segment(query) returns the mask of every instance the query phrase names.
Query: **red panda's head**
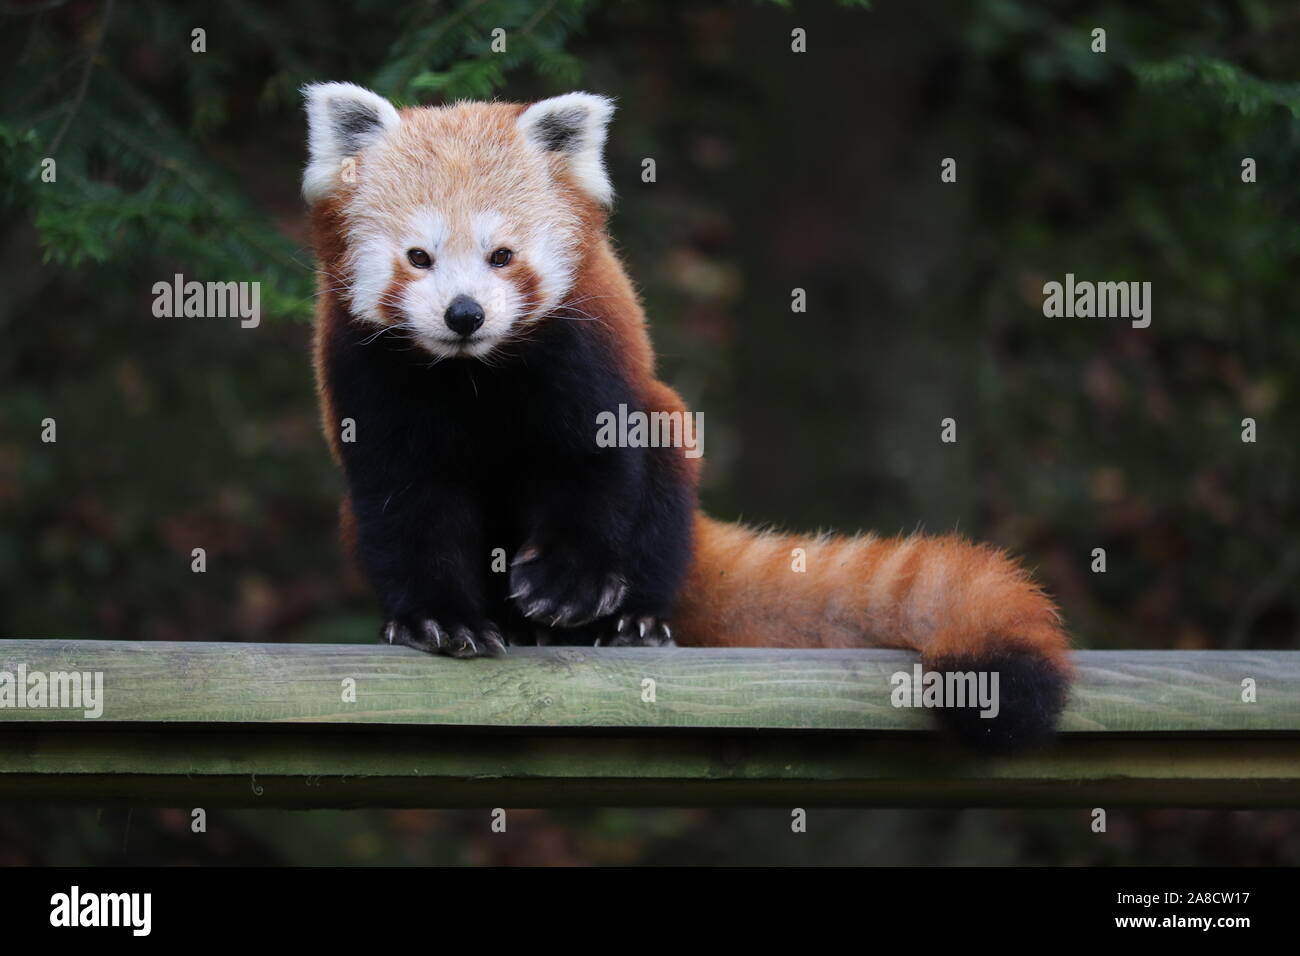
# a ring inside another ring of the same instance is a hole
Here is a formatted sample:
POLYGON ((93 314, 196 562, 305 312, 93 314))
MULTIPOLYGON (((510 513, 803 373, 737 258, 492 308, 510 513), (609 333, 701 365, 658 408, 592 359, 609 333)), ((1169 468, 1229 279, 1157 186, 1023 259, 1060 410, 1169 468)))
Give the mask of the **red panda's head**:
POLYGON ((322 261, 325 286, 339 291, 358 320, 397 327, 436 357, 484 357, 502 342, 525 334, 528 325, 562 304, 571 289, 587 232, 600 223, 613 192, 601 156, 613 104, 603 97, 577 92, 531 104, 466 102, 445 107, 396 110, 386 99, 350 83, 308 85, 304 90, 309 129, 309 161, 302 180, 307 202, 330 213, 316 218, 317 227, 335 234, 317 237, 318 247, 337 250, 332 261, 322 261))

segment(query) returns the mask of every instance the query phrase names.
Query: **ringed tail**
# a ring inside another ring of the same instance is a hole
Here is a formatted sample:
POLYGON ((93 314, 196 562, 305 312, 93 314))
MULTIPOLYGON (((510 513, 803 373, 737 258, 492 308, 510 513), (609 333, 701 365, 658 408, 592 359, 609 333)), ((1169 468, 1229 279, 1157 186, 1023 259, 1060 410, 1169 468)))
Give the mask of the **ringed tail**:
POLYGON ((1055 606, 1022 566, 999 549, 955 536, 808 536, 763 532, 697 515, 693 561, 672 625, 681 646, 828 648, 880 647, 916 650, 928 672, 997 672, 999 707, 996 717, 980 718, 978 706, 936 708, 937 716, 961 742, 995 752, 1035 747, 1050 736, 1065 701, 1072 669, 1068 656, 1069 641, 1055 606))

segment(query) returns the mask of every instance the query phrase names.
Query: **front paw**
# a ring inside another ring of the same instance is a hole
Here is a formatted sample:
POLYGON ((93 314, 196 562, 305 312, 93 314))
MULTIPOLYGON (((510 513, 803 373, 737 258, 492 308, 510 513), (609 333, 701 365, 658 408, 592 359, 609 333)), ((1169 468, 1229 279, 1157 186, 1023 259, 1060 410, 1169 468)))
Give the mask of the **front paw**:
POLYGON ((624 615, 615 622, 600 636, 595 641, 595 646, 618 647, 631 647, 648 646, 652 647, 675 646, 673 636, 669 625, 666 620, 653 616, 624 615))
POLYGON ((530 620, 554 627, 574 628, 614 613, 627 595, 628 585, 623 577, 602 567, 595 568, 577 552, 551 551, 531 546, 521 549, 512 562, 509 582, 511 599, 522 614, 530 620))
POLYGON ((389 619, 381 629, 379 640, 384 643, 408 646, 425 652, 460 658, 468 658, 486 656, 497 657, 506 654, 504 638, 498 628, 489 621, 475 625, 442 623, 429 617, 404 617, 389 619))

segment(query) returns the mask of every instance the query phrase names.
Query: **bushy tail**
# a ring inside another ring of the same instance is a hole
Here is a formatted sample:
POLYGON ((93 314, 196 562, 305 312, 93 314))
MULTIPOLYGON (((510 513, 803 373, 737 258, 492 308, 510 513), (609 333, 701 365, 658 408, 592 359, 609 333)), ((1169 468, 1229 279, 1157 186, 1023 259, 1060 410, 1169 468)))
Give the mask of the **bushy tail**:
POLYGON ((1002 551, 954 536, 858 537, 810 537, 762 532, 697 516, 694 561, 673 622, 677 643, 686 646, 750 646, 811 648, 886 647, 916 650, 927 671, 997 673, 999 706, 996 718, 980 717, 980 707, 940 707, 935 713, 962 741, 996 751, 1029 747, 1049 736, 1065 700, 1069 677, 1068 641, 1055 607, 1024 569, 1002 551))

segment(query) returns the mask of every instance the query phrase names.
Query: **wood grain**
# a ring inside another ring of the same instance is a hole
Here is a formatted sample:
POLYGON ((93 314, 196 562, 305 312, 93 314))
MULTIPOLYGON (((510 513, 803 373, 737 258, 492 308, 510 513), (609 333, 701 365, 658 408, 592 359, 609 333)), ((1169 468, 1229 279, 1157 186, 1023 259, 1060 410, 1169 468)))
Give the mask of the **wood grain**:
MULTIPOLYGON (((506 659, 459 661, 381 645, 330 645, 0 640, 0 670, 103 672, 105 707, 99 722, 218 723, 338 722, 470 727, 772 729, 926 731, 932 727, 924 710, 892 707, 890 675, 911 669, 917 658, 907 652, 880 650, 646 649, 545 648, 514 649, 506 659), (642 701, 644 680, 654 680, 655 703, 642 701), (356 703, 343 702, 346 680, 355 681, 356 703)), ((1062 727, 1063 732, 1300 731, 1300 652, 1129 652, 1076 653, 1079 675, 1062 727), (1243 703, 1242 681, 1255 680, 1257 702, 1243 703)), ((0 708, 0 721, 83 722, 81 711, 0 708)))
POLYGON ((60 805, 334 807, 373 806, 1065 806, 1300 807, 1300 652, 1079 652, 1079 679, 1057 743, 1037 755, 994 759, 963 752, 935 734, 925 712, 891 707, 889 676, 915 663, 901 651, 519 649, 503 660, 452 661, 379 645, 267 645, 70 641, 0 641, 0 670, 103 672, 104 716, 88 720, 80 711, 0 708, 0 802, 60 805), (1242 703, 1242 680, 1255 680, 1258 703, 1242 703), (655 703, 641 699, 645 679, 655 681, 655 703), (355 681, 356 703, 343 702, 344 681, 355 681))

